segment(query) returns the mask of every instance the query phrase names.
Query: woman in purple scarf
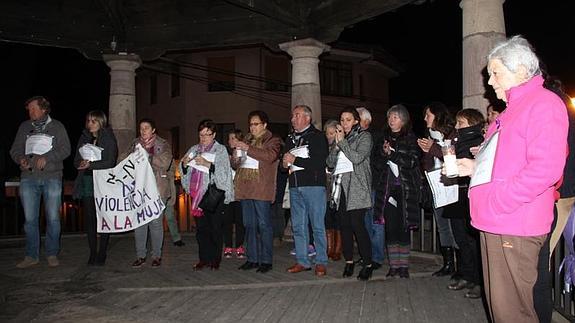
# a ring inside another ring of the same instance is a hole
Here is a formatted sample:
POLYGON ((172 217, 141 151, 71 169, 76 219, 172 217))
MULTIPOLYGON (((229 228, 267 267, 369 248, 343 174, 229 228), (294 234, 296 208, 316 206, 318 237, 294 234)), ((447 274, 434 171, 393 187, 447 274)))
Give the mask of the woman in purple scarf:
POLYGON ((216 134, 216 125, 211 119, 201 120, 198 127, 199 143, 191 147, 181 159, 180 168, 182 186, 191 199, 191 215, 195 217, 197 226, 196 237, 199 249, 199 262, 194 265, 194 270, 200 270, 206 267, 213 269, 218 269, 222 258, 224 205, 233 201, 233 194, 232 173, 226 148, 215 140, 216 134), (211 179, 218 188, 225 191, 225 199, 216 209, 213 213, 200 209, 199 204, 210 182, 209 168, 212 172, 211 179))

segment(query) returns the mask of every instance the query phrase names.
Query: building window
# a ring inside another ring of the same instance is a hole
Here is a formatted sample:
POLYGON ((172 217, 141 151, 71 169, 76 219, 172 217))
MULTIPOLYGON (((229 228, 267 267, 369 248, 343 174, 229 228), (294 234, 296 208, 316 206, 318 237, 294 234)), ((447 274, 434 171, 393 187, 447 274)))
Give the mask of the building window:
POLYGON ((233 91, 235 88, 235 57, 212 57, 208 59, 208 92, 229 91, 233 91))
POLYGON ((270 91, 276 91, 287 92, 291 86, 289 78, 289 70, 290 68, 288 60, 282 57, 266 56, 265 59, 265 90, 270 91))
POLYGON ((150 104, 156 104, 157 102, 157 74, 156 76, 155 74, 150 76, 150 104))
POLYGON ((171 97, 176 97, 180 96, 180 78, 178 73, 177 72, 173 72, 171 75, 171 97))
POLYGON ((353 95, 352 65, 351 63, 325 60, 321 60, 319 65, 320 73, 320 79, 321 93, 326 95, 341 96, 349 97, 353 95))

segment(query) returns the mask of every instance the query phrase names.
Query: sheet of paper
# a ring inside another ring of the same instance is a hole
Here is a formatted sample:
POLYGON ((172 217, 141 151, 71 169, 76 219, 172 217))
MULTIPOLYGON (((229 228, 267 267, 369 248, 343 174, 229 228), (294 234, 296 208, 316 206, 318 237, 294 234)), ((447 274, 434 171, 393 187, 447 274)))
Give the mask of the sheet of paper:
POLYGON ((470 187, 472 187, 490 182, 492 179, 493 166, 497 148, 499 132, 495 132, 492 136, 481 145, 477 154, 475 157, 475 169, 470 181, 470 187))
POLYGON ((27 137, 26 141, 25 150, 25 155, 43 155, 48 152, 52 149, 53 140, 53 136, 48 135, 44 134, 34 134, 36 135, 31 135, 27 137))
POLYGON ((353 169, 353 164, 345 155, 341 150, 338 154, 338 157, 335 169, 334 170, 334 175, 346 173, 351 172, 355 169, 353 169))
POLYGON ((100 161, 101 159, 102 152, 104 149, 95 145, 91 144, 88 143, 79 148, 79 152, 83 159, 92 162, 96 161, 100 161))
MULTIPOLYGON (((296 157, 303 158, 309 158, 309 150, 307 145, 302 145, 304 146, 295 147, 288 152, 296 157)), ((290 173, 293 172, 302 170, 305 168, 291 164, 289 165, 290 169, 290 173)))
POLYGON ((429 129, 429 131, 431 139, 433 139, 440 142, 443 141, 444 137, 442 133, 440 131, 432 130, 434 129, 429 129))
POLYGON ((440 169, 433 171, 429 172, 425 172, 427 178, 433 195, 434 203, 435 208, 437 208, 457 202, 459 197, 459 187, 457 184, 449 185, 445 184, 442 180, 446 178, 441 175, 441 170, 440 169))
POLYGON ((246 156, 246 157, 240 165, 239 167, 241 168, 252 169, 258 169, 259 167, 259 161, 249 156, 246 156))
MULTIPOLYGON (((209 173, 209 167, 197 164, 195 160, 193 158, 187 165, 198 170, 204 173, 209 173)), ((215 159, 215 154, 213 153, 204 152, 199 155, 206 160, 211 163, 214 163, 215 159)), ((190 158, 193 154, 195 157, 196 153, 191 153, 189 154, 190 158)))
POLYGON ((290 173, 293 172, 303 170, 305 169, 302 167, 297 166, 292 164, 290 164, 289 167, 290 173))
POLYGON ((392 206, 397 207, 397 203, 396 199, 391 196, 390 196, 388 200, 388 201, 392 206))
POLYGON ((234 151, 235 157, 242 158, 245 156, 246 156, 246 151, 239 149, 234 149, 234 151))
POLYGON ((390 169, 396 178, 397 177, 399 176, 399 169, 397 164, 391 161, 388 161, 387 164, 388 164, 390 169))
POLYGON ((289 153, 290 153, 296 157, 303 158, 309 158, 309 150, 307 145, 302 146, 298 147, 297 147, 290 150, 289 153))

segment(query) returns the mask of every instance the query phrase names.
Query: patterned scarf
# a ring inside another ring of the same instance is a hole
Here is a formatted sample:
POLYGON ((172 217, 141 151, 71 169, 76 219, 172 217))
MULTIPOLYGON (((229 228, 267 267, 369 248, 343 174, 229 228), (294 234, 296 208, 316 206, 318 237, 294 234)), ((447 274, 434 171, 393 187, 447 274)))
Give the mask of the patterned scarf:
POLYGON ((39 133, 43 132, 47 124, 50 123, 51 119, 49 115, 47 114, 46 113, 43 117, 38 120, 32 121, 32 125, 34 129, 33 128, 34 133, 39 133))
POLYGON ((142 146, 148 153, 151 157, 154 153, 154 148, 156 140, 156 134, 154 134, 148 139, 143 139, 140 135, 139 140, 139 141, 142 146))
MULTIPOLYGON (((335 175, 332 175, 332 184, 330 200, 330 208, 336 210, 339 208, 341 193, 341 185, 343 174, 339 174, 335 175)), ((351 130, 344 138, 349 142, 353 142, 362 131, 362 130, 359 124, 354 125, 351 130)), ((336 147, 337 150, 337 144, 336 147)))
MULTIPOLYGON (((190 211, 192 216, 196 217, 200 217, 204 214, 202 209, 198 207, 199 204, 206 190, 202 186, 204 173, 194 168, 191 168, 190 182, 189 189, 190 193, 189 194, 192 200, 191 210, 190 211)), ((215 142, 215 141, 210 144, 206 146, 200 145, 198 150, 196 151, 195 156, 197 156, 204 152, 207 152, 211 150, 215 142)))

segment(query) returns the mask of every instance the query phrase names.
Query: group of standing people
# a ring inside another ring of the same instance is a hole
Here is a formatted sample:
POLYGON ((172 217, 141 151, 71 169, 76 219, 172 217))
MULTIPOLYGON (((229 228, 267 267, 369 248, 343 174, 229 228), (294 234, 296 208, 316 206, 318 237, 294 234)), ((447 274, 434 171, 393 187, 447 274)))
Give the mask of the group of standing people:
MULTIPOLYGON (((550 233, 554 219, 554 206, 567 155, 568 118, 564 103, 559 96, 545 88, 539 61, 530 44, 524 38, 516 36, 495 47, 488 58, 489 85, 507 106, 504 112, 490 106, 487 129, 482 113, 472 109, 462 109, 453 119, 445 105, 435 102, 427 105, 423 111, 430 136, 418 139, 412 131, 409 111, 402 105, 392 106, 387 112, 386 126, 381 132, 370 128, 371 117, 366 109, 344 108, 336 121, 327 121, 323 132, 312 125, 311 109, 303 104, 293 107, 291 115, 292 132, 284 143, 267 129, 269 119, 264 111, 253 111, 248 115, 249 133, 244 137, 237 131, 230 134, 227 148, 216 141, 216 124, 211 120, 200 121, 198 128, 199 143, 191 147, 175 166, 170 144, 157 135, 153 120, 144 119, 139 122, 139 135, 126 151, 120 153, 104 112, 90 111, 77 147, 92 143, 104 149, 101 160, 92 162, 82 159, 77 149, 74 160, 78 173, 73 194, 82 201, 90 251, 88 265, 105 264, 109 235, 103 234, 97 239, 93 187, 93 170, 113 167, 118 159, 131 153, 139 143, 147 152, 162 200, 168 205, 175 200, 173 173, 176 166, 180 168, 183 188, 192 200, 191 213, 196 218, 199 259, 193 270, 218 269, 223 255, 229 257, 232 249, 231 228, 235 224, 237 255, 248 259, 238 269, 265 273, 272 270, 274 233, 271 214, 276 195, 278 165, 289 171, 289 194, 297 263, 286 270, 291 273, 314 270, 316 276, 326 276, 328 259, 337 260, 342 249, 345 262, 342 277, 352 277, 357 263, 362 266, 357 278, 365 281, 381 266, 385 248, 390 266, 387 276, 409 278, 410 230, 420 225, 420 204, 423 198, 423 171, 433 171, 442 167, 441 144, 448 139, 455 144, 459 175, 459 200, 455 203, 433 209, 439 232, 443 266, 434 276, 453 275, 448 287, 453 290, 468 289, 467 297, 480 298, 483 284, 491 317, 496 322, 537 322, 550 320, 548 294, 533 292, 545 289, 550 233), (203 210, 199 204, 211 184, 226 192, 214 210, 203 210), (311 236, 316 253, 314 260, 307 254, 311 236), (354 241, 357 242, 360 260, 354 259, 354 241), (490 174, 484 178, 470 177, 478 172, 490 174), (207 167, 209 174, 199 170, 193 164, 207 167), (488 145, 495 145, 494 153, 489 154, 488 145), (476 153, 483 157, 475 162, 476 153)), ((50 104, 44 97, 33 97, 25 103, 30 119, 20 126, 10 153, 21 170, 20 194, 26 219, 26 256, 16 267, 25 268, 39 263, 38 209, 43 196, 46 210, 46 253, 49 266, 58 266, 59 236, 59 209, 61 202, 63 160, 70 155, 70 144, 64 125, 50 117, 50 104), (48 135, 51 148, 43 153, 26 153, 26 139, 32 135, 48 135)), ((152 244, 151 267, 159 267, 162 259, 163 227, 161 217, 135 229, 136 259, 131 266, 140 267, 146 263, 148 235, 152 244)), ((182 246, 181 238, 177 234, 173 244, 182 246)))
MULTIPOLYGON (((48 100, 40 95, 29 99, 25 104, 30 119, 20 125, 10 151, 11 157, 21 167, 20 194, 25 216, 26 250, 25 258, 17 264, 17 268, 27 268, 39 264, 40 237, 39 230, 39 210, 42 198, 44 203, 46 218, 46 254, 49 267, 59 266, 58 254, 60 249, 60 213, 62 189, 63 162, 71 153, 70 142, 65 128, 62 123, 50 117, 51 106, 48 100), (35 150, 27 151, 27 140, 35 136, 43 142, 35 150)), ((96 209, 94 197, 94 170, 111 168, 115 166, 119 155, 116 139, 108 124, 106 114, 98 109, 88 112, 85 121, 85 127, 79 138, 73 164, 78 171, 73 190, 73 198, 81 200, 85 230, 87 234, 89 250, 88 265, 102 266, 106 262, 109 237, 107 233, 97 233, 96 209), (90 161, 83 158, 79 150, 87 143, 101 148, 101 156, 99 160, 90 161)), ((174 173, 175 167, 170 146, 167 141, 157 135, 154 122, 149 119, 143 119, 138 123, 139 135, 131 144, 128 149, 120 154, 120 160, 130 154, 139 143, 146 150, 163 203, 168 205, 166 212, 168 223, 176 246, 184 245, 175 225, 174 214, 168 208, 175 198, 174 173)), ((135 244, 137 257, 131 266, 139 267, 146 263, 148 236, 150 236, 152 251, 151 266, 156 267, 161 265, 163 237, 163 216, 135 229, 135 244)))

